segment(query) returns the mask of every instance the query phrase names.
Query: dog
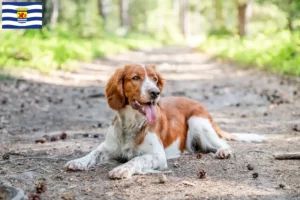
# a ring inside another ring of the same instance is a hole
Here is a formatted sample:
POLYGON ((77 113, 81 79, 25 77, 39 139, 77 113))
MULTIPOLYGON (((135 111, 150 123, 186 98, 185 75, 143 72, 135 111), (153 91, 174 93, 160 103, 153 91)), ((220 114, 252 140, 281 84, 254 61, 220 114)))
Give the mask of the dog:
POLYGON ((216 158, 222 159, 229 158, 233 153, 232 149, 225 140, 230 140, 250 142, 262 142, 266 139, 262 136, 254 134, 232 134, 221 130, 214 122, 207 110, 200 102, 184 97, 160 97, 165 81, 157 71, 155 65, 130 64, 118 69, 114 73, 107 83, 105 92, 109 107, 116 111, 116 115, 109 128, 106 135, 105 141, 84 157, 73 160, 66 163, 65 168, 72 170, 85 170, 110 160, 126 160, 127 162, 113 169, 109 173, 109 177, 113 179, 126 179, 130 178, 135 174, 143 174, 156 172, 167 169, 167 159, 176 158, 185 153, 190 153, 199 151, 204 152, 213 152, 216 158))

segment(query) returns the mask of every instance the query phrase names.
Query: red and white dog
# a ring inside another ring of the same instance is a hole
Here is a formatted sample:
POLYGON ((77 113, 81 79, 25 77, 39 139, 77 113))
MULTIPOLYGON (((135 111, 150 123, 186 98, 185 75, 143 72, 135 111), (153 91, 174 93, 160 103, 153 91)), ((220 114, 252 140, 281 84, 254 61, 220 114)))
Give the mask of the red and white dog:
POLYGON ((156 170, 163 170, 167 168, 167 159, 179 157, 182 153, 199 151, 206 152, 213 152, 217 158, 228 158, 232 154, 232 150, 225 140, 233 140, 251 142, 264 142, 264 137, 253 134, 230 134, 219 129, 206 109, 201 103, 184 97, 168 97, 160 98, 164 83, 164 81, 160 74, 156 72, 155 66, 148 66, 138 64, 134 65, 128 65, 117 70, 107 83, 106 90, 106 95, 110 108, 116 111, 116 116, 109 128, 104 142, 84 157, 70 161, 64 167, 75 170, 86 170, 92 167, 112 159, 125 159, 129 161, 124 164, 120 165, 109 172, 109 178, 129 178, 134 174, 152 172, 156 170))

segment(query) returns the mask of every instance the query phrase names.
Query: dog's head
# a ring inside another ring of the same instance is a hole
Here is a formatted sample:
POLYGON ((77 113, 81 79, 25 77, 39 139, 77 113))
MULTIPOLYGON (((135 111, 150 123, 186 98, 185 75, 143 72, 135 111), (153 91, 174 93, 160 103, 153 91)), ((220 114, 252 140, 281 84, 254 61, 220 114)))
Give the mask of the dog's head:
POLYGON ((109 80, 106 87, 106 97, 108 101, 109 106, 113 109, 118 111, 123 108, 127 105, 129 105, 134 109, 145 115, 147 119, 150 123, 155 121, 156 117, 156 106, 159 101, 161 92, 163 88, 164 82, 161 76, 157 72, 154 65, 149 65, 134 64, 130 65, 127 65, 122 68, 116 70, 116 71, 109 80))

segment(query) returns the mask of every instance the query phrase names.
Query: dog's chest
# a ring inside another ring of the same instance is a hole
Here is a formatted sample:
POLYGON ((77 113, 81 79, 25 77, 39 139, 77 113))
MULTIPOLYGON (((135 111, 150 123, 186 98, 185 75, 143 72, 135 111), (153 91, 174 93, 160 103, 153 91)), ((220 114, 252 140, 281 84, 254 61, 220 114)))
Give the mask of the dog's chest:
POLYGON ((121 158, 122 159, 128 160, 132 158, 143 154, 144 153, 136 143, 137 138, 138 136, 141 132, 142 127, 145 122, 144 118, 143 120, 127 121, 123 121, 122 125, 120 124, 119 123, 118 138, 118 144, 119 148, 117 157, 121 158))

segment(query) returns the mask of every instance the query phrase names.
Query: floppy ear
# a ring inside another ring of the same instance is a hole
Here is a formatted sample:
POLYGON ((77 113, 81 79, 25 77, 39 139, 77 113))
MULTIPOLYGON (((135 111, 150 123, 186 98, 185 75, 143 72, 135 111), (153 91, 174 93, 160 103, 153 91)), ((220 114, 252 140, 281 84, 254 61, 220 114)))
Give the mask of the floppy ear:
POLYGON ((160 76, 160 72, 159 74, 156 69, 156 65, 151 65, 151 66, 155 72, 158 79, 157 85, 161 92, 162 92, 165 81, 165 79, 163 79, 161 75, 160 76))
POLYGON ((158 78, 158 80, 157 85, 161 92, 162 92, 165 81, 165 78, 164 80, 160 74, 156 72, 156 74, 158 78))
POLYGON ((126 99, 124 95, 123 88, 124 69, 125 68, 119 68, 121 69, 117 69, 116 71, 109 80, 106 86, 106 97, 109 105, 111 109, 115 110, 119 110, 126 106, 126 99))

